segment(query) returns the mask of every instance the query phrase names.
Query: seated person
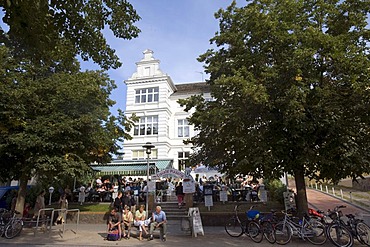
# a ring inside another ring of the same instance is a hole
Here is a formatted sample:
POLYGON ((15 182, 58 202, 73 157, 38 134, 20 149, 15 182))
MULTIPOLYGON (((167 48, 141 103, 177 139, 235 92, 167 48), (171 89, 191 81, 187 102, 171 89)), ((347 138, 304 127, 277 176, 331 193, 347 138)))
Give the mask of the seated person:
POLYGON ((139 208, 135 213, 134 225, 139 227, 139 239, 141 242, 142 238, 142 234, 143 230, 146 236, 148 233, 146 227, 147 226, 150 224, 150 219, 146 219, 146 216, 145 205, 141 204, 139 208))
POLYGON ((124 205, 124 209, 122 217, 123 223, 122 225, 123 237, 124 238, 130 239, 131 228, 133 223, 133 215, 131 211, 130 212, 130 207, 126 205, 125 207, 124 205), (127 235, 126 232, 126 228, 127 230, 127 235))
POLYGON ((121 229, 121 225, 122 219, 121 214, 117 212, 117 211, 114 207, 111 211, 111 212, 108 219, 107 228, 108 233, 115 230, 118 230, 120 237, 122 234, 121 229))
POLYGON ((160 234, 162 241, 166 241, 167 223, 166 215, 164 211, 162 211, 161 206, 156 206, 156 209, 152 216, 152 221, 150 225, 150 231, 149 229, 150 238, 149 236, 148 240, 153 240, 153 232, 155 228, 160 228, 160 234))

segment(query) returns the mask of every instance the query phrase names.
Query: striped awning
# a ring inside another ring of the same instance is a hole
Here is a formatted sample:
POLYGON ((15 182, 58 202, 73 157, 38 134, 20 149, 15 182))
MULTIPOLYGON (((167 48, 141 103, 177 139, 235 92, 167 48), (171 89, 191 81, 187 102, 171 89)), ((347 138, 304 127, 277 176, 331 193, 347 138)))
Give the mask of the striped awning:
MULTIPOLYGON (((92 164, 90 165, 93 170, 97 172, 101 175, 112 175, 135 176, 147 176, 147 162, 144 160, 115 160, 110 163, 104 164, 97 164, 99 165, 92 164)), ((159 171, 173 167, 173 160, 149 160, 149 175, 155 174, 159 171)))

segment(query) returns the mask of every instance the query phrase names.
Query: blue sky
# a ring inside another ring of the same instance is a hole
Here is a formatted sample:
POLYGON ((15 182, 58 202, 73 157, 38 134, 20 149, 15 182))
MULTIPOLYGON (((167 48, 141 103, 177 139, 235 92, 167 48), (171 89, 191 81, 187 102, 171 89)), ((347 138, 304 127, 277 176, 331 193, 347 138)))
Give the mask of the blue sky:
MULTIPOLYGON (((197 61, 198 57, 211 47, 209 40, 213 37, 218 29, 218 20, 215 19, 214 13, 221 8, 225 8, 231 4, 232 0, 131 0, 130 2, 134 7, 142 19, 135 24, 142 30, 138 38, 130 40, 124 40, 116 38, 108 31, 105 35, 111 47, 115 49, 123 65, 120 69, 107 71, 111 78, 116 81, 117 89, 113 91, 111 98, 117 102, 116 106, 112 110, 114 114, 117 108, 124 109, 125 105, 126 88, 123 80, 128 79, 136 70, 135 62, 140 61, 143 57, 142 52, 146 49, 151 49, 154 53, 154 57, 161 61, 160 66, 161 70, 172 78, 175 84, 190 82, 198 82, 202 81, 203 65, 197 61)), ((98 67, 90 63, 82 63, 82 69, 98 69, 98 67)), ((208 76, 203 74, 204 80, 208 76)))

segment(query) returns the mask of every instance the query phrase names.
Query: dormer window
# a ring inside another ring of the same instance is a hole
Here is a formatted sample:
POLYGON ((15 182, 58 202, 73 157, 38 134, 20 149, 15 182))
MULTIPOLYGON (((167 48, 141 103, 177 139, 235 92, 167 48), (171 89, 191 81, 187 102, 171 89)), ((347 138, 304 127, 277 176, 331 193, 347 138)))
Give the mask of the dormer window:
POLYGON ((158 102, 159 96, 159 88, 157 87, 151 87, 153 88, 136 89, 135 92, 135 103, 145 103, 158 102))

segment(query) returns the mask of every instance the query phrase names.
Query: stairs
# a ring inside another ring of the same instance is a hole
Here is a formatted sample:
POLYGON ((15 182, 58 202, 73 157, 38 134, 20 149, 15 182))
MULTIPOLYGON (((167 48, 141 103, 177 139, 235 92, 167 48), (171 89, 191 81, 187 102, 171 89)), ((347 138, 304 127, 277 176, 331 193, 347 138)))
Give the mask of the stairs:
POLYGON ((169 231, 182 232, 188 232, 187 230, 182 228, 188 228, 188 220, 187 222, 188 216, 188 211, 187 211, 185 206, 183 206, 180 210, 178 206, 177 197, 174 195, 167 195, 167 200, 157 200, 155 204, 161 206, 163 211, 166 213, 168 227, 169 231))

